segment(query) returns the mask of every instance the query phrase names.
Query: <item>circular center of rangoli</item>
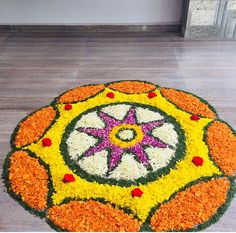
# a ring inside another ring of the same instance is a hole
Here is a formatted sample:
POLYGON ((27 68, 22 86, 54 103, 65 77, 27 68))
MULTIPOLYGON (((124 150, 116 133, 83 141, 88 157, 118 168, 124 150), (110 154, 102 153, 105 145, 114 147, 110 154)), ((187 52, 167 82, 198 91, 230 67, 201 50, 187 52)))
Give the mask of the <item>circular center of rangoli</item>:
MULTIPOLYGON (((118 132, 115 136, 122 141, 129 142, 134 140, 137 135, 137 134, 141 132, 141 133, 143 132, 139 129, 139 132, 137 132, 138 130, 135 130, 133 127, 133 125, 127 125, 129 126, 123 125, 119 126, 121 127, 116 127, 119 129, 118 132)), ((113 130, 116 130, 116 128, 113 128, 113 130)))
POLYGON ((142 127, 137 125, 138 124, 119 124, 121 125, 114 126, 111 130, 109 134, 109 139, 112 143, 113 144, 119 146, 117 147, 128 148, 134 146, 143 140, 143 134, 142 127))
POLYGON ((133 183, 141 180, 147 182, 153 177, 161 175, 163 170, 176 160, 176 152, 179 145, 179 136, 180 132, 175 129, 179 125, 175 120, 158 109, 146 105, 125 103, 118 104, 106 105, 91 109, 77 117, 67 126, 62 144, 63 148, 67 148, 61 152, 67 157, 66 161, 76 169, 79 175, 85 177, 89 177, 89 180, 95 180, 103 182, 112 182, 119 183, 119 181, 133 183))

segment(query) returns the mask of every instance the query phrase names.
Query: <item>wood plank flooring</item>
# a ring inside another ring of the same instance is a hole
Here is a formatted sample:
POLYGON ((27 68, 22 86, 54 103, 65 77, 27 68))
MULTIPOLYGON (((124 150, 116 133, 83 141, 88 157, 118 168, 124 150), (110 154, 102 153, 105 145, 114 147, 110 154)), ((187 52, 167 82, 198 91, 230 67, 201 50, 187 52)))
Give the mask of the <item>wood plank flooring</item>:
MULTIPOLYGON (((93 83, 100 83, 126 79, 135 79, 146 80, 163 86, 172 87, 192 92, 209 101, 217 110, 221 118, 236 128, 236 41, 191 41, 185 40, 176 34, 153 35, 96 33, 83 35, 64 33, 47 34, 39 33, 0 33, 0 140, 0 168, 6 155, 10 150, 9 142, 10 135, 18 122, 29 113, 49 103, 59 94, 73 87, 93 83)), ((5 193, 1 182, 0 199, 0 231, 51 231, 50 227, 42 220, 28 213, 5 193)), ((219 222, 211 226, 207 231, 236 231, 236 200, 235 198, 229 209, 219 222)))

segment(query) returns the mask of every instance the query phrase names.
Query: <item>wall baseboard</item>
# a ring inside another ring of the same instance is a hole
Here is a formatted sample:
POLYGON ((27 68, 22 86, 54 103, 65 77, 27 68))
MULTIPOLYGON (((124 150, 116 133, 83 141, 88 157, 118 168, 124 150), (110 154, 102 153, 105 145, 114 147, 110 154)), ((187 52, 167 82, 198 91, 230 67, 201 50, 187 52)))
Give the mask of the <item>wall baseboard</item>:
POLYGON ((53 32, 60 32, 83 33, 111 33, 118 32, 122 33, 143 32, 158 33, 158 32, 162 33, 167 32, 180 32, 181 28, 181 24, 172 24, 170 25, 0 25, 0 32, 48 32, 46 33, 53 32))

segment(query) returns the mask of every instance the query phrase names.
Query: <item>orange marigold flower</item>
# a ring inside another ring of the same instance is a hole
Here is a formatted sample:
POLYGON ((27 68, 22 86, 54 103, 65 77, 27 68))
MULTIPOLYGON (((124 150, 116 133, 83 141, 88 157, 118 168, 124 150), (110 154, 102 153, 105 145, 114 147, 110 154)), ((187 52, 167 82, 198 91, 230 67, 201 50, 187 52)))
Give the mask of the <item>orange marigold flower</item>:
POLYGON ((39 210, 44 210, 47 206, 48 182, 48 175, 46 169, 39 163, 38 159, 30 157, 28 153, 24 151, 17 151, 12 154, 10 159, 9 176, 9 180, 11 185, 11 189, 18 195, 22 198, 22 200, 26 203, 32 208, 39 210))

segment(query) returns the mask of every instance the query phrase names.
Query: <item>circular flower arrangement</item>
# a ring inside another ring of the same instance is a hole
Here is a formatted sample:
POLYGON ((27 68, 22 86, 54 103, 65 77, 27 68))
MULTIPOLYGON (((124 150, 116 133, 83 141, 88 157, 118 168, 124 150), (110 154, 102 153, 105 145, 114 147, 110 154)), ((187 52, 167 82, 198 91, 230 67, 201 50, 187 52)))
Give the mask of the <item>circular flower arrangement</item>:
POLYGON ((46 219, 49 224, 57 230, 76 231, 185 231, 200 230, 217 221, 224 212, 232 198, 235 191, 236 163, 236 136, 232 128, 226 123, 219 119, 215 111, 207 102, 192 94, 169 88, 163 88, 143 81, 121 81, 113 83, 78 87, 67 92, 55 99, 50 106, 44 107, 28 116, 18 124, 11 141, 12 149, 5 162, 3 176, 7 191, 29 211, 46 219))

